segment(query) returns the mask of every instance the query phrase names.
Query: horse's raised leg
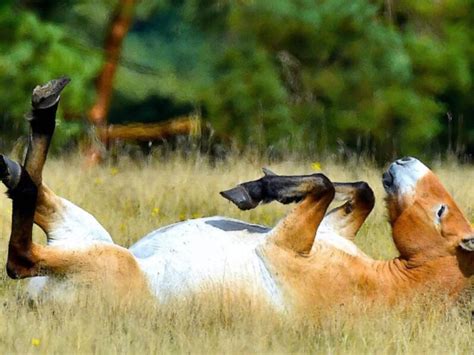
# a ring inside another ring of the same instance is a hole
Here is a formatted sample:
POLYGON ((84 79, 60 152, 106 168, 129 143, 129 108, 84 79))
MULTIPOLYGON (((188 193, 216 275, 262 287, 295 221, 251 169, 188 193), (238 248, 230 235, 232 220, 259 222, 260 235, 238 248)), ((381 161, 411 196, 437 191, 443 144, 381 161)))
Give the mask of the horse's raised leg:
POLYGON ((232 189, 222 192, 221 195, 233 202, 241 209, 248 209, 256 207, 261 202, 269 202, 275 200, 285 204, 293 202, 300 202, 273 230, 269 242, 283 248, 291 250, 296 253, 304 255, 309 253, 313 245, 317 230, 335 194, 335 190, 330 180, 322 174, 318 174, 299 176, 280 176, 268 174, 259 180, 243 183, 232 189))
POLYGON ((138 264, 132 254, 126 249, 113 244, 109 235, 91 215, 69 202, 57 196, 42 183, 42 172, 55 126, 55 116, 61 90, 67 85, 68 79, 59 79, 34 88, 32 102, 33 109, 29 118, 31 128, 25 162, 22 166, 2 156, 0 160, 0 178, 7 187, 9 196, 13 203, 11 234, 9 244, 7 264, 7 273, 13 279, 37 276, 57 276, 87 285, 94 284, 121 301, 127 301, 147 292, 147 284, 138 264), (32 229, 34 220, 48 233, 48 245, 44 246, 34 243, 32 239, 32 229))
POLYGON ((59 79, 53 80, 44 85, 35 87, 32 96, 32 111, 27 117, 30 124, 30 130, 28 146, 24 166, 30 176, 37 186, 41 185, 43 167, 45 163, 50 143, 54 132, 56 113, 59 103, 61 92, 69 82, 69 78, 64 77, 59 79))
POLYGON ((240 210, 247 210, 255 208, 260 202, 265 203, 276 201, 285 204, 301 201, 311 192, 318 188, 322 184, 322 180, 328 180, 323 174, 318 174, 294 176, 282 176, 272 173, 268 170, 264 168, 265 176, 257 180, 243 183, 234 188, 220 192, 222 196, 235 204, 240 210))
POLYGON ((13 278, 18 278, 32 276, 36 273, 35 268, 38 260, 33 250, 32 235, 32 230, 37 199, 38 188, 26 171, 16 163, 0 155, 0 176, 2 176, 2 181, 8 188, 7 194, 13 200, 12 217, 12 224, 8 255, 7 268, 8 275, 13 278))
POLYGON ((32 242, 32 230, 38 199, 38 190, 42 184, 42 172, 52 136, 54 132, 56 112, 60 97, 60 93, 69 81, 66 77, 57 80, 53 80, 42 86, 38 86, 34 89, 32 97, 32 111, 28 118, 30 123, 30 131, 27 152, 23 168, 18 164, 2 156, 0 160, 0 176, 8 189, 8 195, 13 200, 12 229, 10 238, 7 265, 7 270, 10 277, 15 278, 20 278, 38 275, 41 262, 41 256, 37 251, 42 248, 32 242))
MULTIPOLYGON (((32 242, 32 229, 38 195, 38 187, 24 168, 2 156, 0 162, 0 176, 9 188, 7 193, 13 202, 12 229, 10 238, 7 265, 7 273, 11 278, 16 279, 38 276, 49 276, 74 277, 75 282, 81 282, 87 285, 94 284, 97 290, 104 291, 121 302, 128 302, 148 293, 148 286, 137 262, 128 250, 110 243, 95 243, 86 248, 67 248, 44 246, 32 242), (16 175, 10 176, 9 166, 14 168, 10 171, 20 171, 20 178, 16 180, 16 175), (13 184, 9 185, 11 181, 17 181, 13 184)), ((42 283, 33 286, 41 291, 42 283)), ((88 220, 82 219, 79 221, 87 224, 88 220)))
POLYGON ((373 208, 375 203, 374 193, 368 184, 364 182, 344 183, 339 183, 335 182, 334 185, 336 194, 334 199, 345 201, 342 205, 333 209, 327 213, 323 220, 324 228, 329 228, 339 235, 349 240, 353 240, 373 208))

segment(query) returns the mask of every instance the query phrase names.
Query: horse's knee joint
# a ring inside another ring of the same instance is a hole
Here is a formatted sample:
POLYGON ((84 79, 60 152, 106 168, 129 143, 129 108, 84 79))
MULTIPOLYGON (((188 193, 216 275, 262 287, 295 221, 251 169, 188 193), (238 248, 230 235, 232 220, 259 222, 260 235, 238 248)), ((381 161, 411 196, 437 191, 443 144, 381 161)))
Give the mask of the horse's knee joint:
POLYGON ((317 198, 326 197, 331 200, 334 198, 335 194, 335 188, 332 182, 323 174, 315 174, 316 177, 320 180, 318 183, 318 187, 316 193, 317 198))

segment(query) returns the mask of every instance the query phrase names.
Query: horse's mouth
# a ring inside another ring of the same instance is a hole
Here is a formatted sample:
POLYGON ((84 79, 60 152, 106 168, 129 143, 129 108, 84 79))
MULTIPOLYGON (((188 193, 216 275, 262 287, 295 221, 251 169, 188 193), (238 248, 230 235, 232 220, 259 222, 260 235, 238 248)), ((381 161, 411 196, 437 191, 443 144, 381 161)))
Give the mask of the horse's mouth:
POLYGON ((387 192, 392 190, 393 188, 394 182, 394 178, 392 174, 390 170, 390 169, 383 173, 382 178, 382 182, 384 187, 387 192))

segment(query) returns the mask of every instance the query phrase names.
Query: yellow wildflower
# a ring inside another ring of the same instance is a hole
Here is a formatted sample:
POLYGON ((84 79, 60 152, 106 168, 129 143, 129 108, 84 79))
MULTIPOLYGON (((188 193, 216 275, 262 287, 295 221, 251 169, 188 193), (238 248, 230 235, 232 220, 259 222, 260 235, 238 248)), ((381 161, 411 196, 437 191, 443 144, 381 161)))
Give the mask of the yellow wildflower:
POLYGON ((110 173, 113 177, 114 176, 118 174, 119 172, 118 168, 113 167, 112 169, 111 167, 110 173))
POLYGON ((40 344, 40 339, 36 338, 32 338, 31 340, 31 344, 36 347, 38 347, 40 344))
POLYGON ((119 228, 121 232, 125 232, 126 230, 126 225, 125 223, 121 223, 119 227, 119 228))
POLYGON ((160 211, 161 210, 157 207, 155 207, 152 209, 152 213, 151 213, 153 217, 157 217, 159 215, 160 211))
POLYGON ((317 162, 312 162, 311 165, 311 169, 314 171, 320 171, 322 170, 321 163, 316 161, 317 162))
POLYGON ((197 212, 194 212, 191 216, 193 219, 199 218, 203 217, 201 216, 203 215, 197 212))

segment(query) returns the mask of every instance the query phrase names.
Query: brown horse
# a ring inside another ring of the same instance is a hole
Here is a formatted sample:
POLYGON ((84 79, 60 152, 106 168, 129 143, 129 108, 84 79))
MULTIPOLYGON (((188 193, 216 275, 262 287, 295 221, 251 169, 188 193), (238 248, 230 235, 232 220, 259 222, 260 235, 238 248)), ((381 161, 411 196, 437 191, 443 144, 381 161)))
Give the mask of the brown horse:
POLYGON ((333 183, 323 174, 300 176, 279 176, 267 171, 262 179, 242 184, 221 194, 242 209, 254 208, 261 202, 297 203, 296 207, 272 229, 222 217, 211 217, 191 220, 160 228, 139 241, 129 249, 114 244, 110 236, 95 218, 70 202, 55 195, 42 181, 42 171, 55 125, 55 115, 61 92, 69 80, 59 79, 37 87, 33 92, 30 139, 25 161, 22 166, 0 155, 0 175, 13 202, 12 232, 10 237, 7 267, 8 275, 13 278, 32 277, 30 292, 47 296, 74 292, 75 287, 82 284, 99 285, 124 298, 150 292, 161 301, 199 291, 208 286, 258 295, 277 309, 338 305, 357 297, 368 302, 376 301, 393 303, 430 292, 455 297, 467 287, 474 272, 474 233, 469 223, 436 176, 416 158, 403 158, 392 163, 383 178, 394 241, 400 253, 399 257, 389 261, 373 260, 360 251, 352 241, 374 206, 374 195, 367 183, 333 183), (46 247, 32 241, 32 223, 38 224, 46 233, 48 241, 46 247), (345 200, 342 205, 328 212, 328 207, 335 197, 345 200))

